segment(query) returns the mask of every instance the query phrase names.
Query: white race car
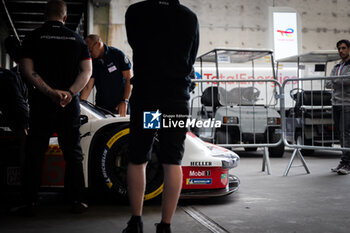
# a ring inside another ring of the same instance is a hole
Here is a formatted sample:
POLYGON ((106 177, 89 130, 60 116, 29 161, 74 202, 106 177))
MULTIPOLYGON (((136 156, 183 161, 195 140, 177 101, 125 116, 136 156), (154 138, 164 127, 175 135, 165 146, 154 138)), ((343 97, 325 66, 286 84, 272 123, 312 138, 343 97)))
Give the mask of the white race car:
MULTIPOLYGON (((123 198, 127 196, 127 186, 126 181, 128 145, 129 135, 129 117, 119 117, 100 109, 88 102, 81 102, 81 144, 84 156, 83 164, 84 170, 86 187, 97 193, 106 193, 119 198, 123 198)), ((226 149, 203 141, 191 133, 187 133, 185 144, 185 151, 182 164, 183 174, 183 184, 181 198, 222 196, 235 192, 239 187, 240 181, 236 176, 229 174, 229 170, 237 166, 240 159, 238 155, 231 151, 226 149)), ((45 157, 42 185, 48 187, 58 187, 63 186, 64 162, 61 150, 59 148, 56 137, 52 137, 50 141, 50 145, 45 157)), ((157 158, 158 146, 157 139, 155 139, 152 155, 152 160, 148 163, 147 170, 147 182, 145 196, 145 201, 154 198, 161 194, 163 189, 163 169, 157 158)), ((6 180, 15 181, 19 179, 13 177, 15 173, 12 165, 8 172, 6 180)))

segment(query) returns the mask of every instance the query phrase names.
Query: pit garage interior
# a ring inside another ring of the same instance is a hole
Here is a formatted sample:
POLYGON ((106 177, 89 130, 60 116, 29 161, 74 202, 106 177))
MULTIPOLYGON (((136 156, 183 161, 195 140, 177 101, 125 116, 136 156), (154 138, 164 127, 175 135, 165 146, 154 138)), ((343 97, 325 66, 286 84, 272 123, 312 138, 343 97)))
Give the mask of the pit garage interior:
MULTIPOLYGON (((246 151, 242 148, 232 148, 240 157, 239 165, 229 171, 240 178, 240 188, 228 196, 205 198, 181 198, 172 223, 172 232, 263 233, 348 233, 350 228, 350 175, 340 176, 330 170, 339 163, 341 151, 317 150, 309 155, 304 155, 310 173, 308 174, 300 159, 296 158, 287 176, 283 175, 295 149, 286 146, 283 157, 270 158, 270 175, 264 165, 264 148, 260 147, 255 151, 246 151)), ((350 39, 350 29, 348 25, 350 18, 350 0, 334 0, 330 1, 312 0, 250 0, 242 1, 220 0, 179 0, 182 4, 190 8, 197 14, 200 25, 200 41, 199 56, 217 47, 238 48, 274 49, 272 17, 273 11, 296 12, 298 39, 296 46, 297 54, 301 54, 320 50, 336 50, 335 43, 341 39, 350 39)), ((41 197, 37 215, 33 217, 22 217, 10 211, 20 200, 20 186, 0 187, 0 233, 24 232, 31 233, 122 232, 130 216, 129 202, 115 198, 98 198, 87 191, 86 195, 89 208, 87 212, 80 215, 69 214, 69 206, 64 200, 61 187, 41 188, 41 197)), ((133 53, 127 42, 124 20, 125 12, 128 6, 139 1, 133 0, 67 0, 68 14, 67 26, 84 37, 91 33, 99 34, 106 44, 122 49, 130 59, 133 53)), ((44 20, 43 12, 47 1, 3 0, 0 3, 0 63, 2 67, 11 68, 13 63, 5 52, 3 41, 7 36, 17 34, 21 40, 33 29, 43 24, 44 20), (4 6, 12 19, 11 23, 4 6)), ((145 202, 143 213, 144 232, 155 232, 154 224, 160 222, 161 198, 159 197, 145 202)), ((0 149, 1 185, 6 184, 6 163, 14 156, 2 142, 0 149)))

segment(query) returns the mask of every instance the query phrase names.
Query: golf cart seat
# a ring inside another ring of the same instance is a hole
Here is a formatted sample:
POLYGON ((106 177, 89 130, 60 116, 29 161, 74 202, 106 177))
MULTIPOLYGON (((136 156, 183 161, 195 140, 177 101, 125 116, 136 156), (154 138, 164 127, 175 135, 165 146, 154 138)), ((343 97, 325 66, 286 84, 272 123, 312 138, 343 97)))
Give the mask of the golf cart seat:
POLYGON ((299 116, 303 111, 305 119, 306 118, 331 118, 331 109, 332 105, 331 101, 332 93, 331 91, 322 90, 324 91, 318 90, 313 91, 309 90, 303 90, 298 92, 293 95, 293 99, 296 101, 295 106, 295 112, 298 113, 299 111, 299 116))
POLYGON ((295 99, 297 105, 302 106, 300 105, 315 106, 332 106, 331 101, 332 93, 333 92, 324 90, 325 91, 315 90, 314 91, 308 90, 303 90, 294 94, 294 101, 295 99))
POLYGON ((203 106, 203 110, 209 118, 212 118, 214 116, 213 112, 213 110, 215 114, 215 110, 219 107, 222 106, 219 101, 218 98, 218 87, 214 86, 210 86, 212 87, 207 87, 204 91, 201 97, 201 103, 203 106))

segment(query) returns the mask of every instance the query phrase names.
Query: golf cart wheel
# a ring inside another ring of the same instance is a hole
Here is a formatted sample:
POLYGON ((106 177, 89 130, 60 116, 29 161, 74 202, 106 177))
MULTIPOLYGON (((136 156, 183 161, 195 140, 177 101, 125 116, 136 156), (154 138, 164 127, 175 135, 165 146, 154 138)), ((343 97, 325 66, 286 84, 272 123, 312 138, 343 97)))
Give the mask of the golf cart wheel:
MULTIPOLYGON (((268 149, 270 157, 283 157, 284 152, 285 150, 285 146, 283 142, 282 142, 276 147, 269 147, 268 149)), ((273 131, 269 134, 270 138, 270 143, 275 143, 279 141, 281 137, 281 135, 276 133, 273 131)))
MULTIPOLYGON (((98 145, 93 151, 92 156, 96 156, 91 165, 92 169, 90 176, 94 181, 92 185, 96 188, 96 185, 99 189, 101 188, 106 192, 114 196, 125 198, 127 197, 127 177, 128 153, 130 130, 128 125, 124 125, 120 126, 112 127, 103 133, 103 137, 98 141, 98 145)), ((145 201, 156 197, 163 192, 163 169, 157 158, 158 146, 157 140, 155 140, 152 154, 152 158, 149 162, 146 169, 146 182, 145 201)))

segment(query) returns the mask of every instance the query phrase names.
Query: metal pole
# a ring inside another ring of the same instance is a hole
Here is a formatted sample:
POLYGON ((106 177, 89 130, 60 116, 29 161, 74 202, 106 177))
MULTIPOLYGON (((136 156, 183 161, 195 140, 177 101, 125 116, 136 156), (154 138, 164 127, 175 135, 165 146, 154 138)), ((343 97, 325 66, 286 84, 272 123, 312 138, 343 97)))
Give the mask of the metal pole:
POLYGON ((262 171, 265 171, 265 166, 267 170, 267 174, 270 175, 271 175, 270 163, 269 154, 268 147, 264 147, 263 162, 263 167, 262 171))

